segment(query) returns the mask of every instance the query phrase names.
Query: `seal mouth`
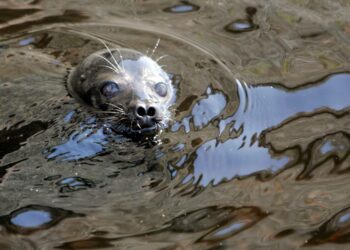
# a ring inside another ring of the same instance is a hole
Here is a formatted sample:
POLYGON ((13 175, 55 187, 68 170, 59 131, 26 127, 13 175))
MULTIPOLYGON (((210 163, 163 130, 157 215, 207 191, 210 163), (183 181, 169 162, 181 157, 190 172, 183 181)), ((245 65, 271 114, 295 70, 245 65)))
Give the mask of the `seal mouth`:
POLYGON ((135 129, 135 128, 130 129, 130 132, 137 133, 156 133, 159 129, 157 125, 154 125, 150 127, 144 127, 135 129))
POLYGON ((142 134, 147 135, 154 135, 158 133, 161 129, 161 126, 159 122, 155 121, 156 122, 141 124, 138 122, 133 122, 132 124, 127 122, 123 123, 119 123, 112 125, 113 130, 116 131, 120 132, 124 134, 128 134, 133 135, 131 134, 138 135, 142 134))
POLYGON ((157 134, 160 129, 156 124, 150 127, 142 127, 144 128, 137 127, 133 127, 127 126, 124 124, 119 124, 110 126, 113 131, 127 135, 153 135, 157 134))
MULTIPOLYGON (((137 117, 133 114, 124 115, 124 114, 116 117, 110 116, 110 112, 106 111, 106 119, 109 123, 113 131, 123 134, 128 135, 139 135, 144 134, 148 136, 154 135, 160 132, 165 126, 165 121, 162 116, 152 117, 137 117)), ((100 114, 103 116, 105 113, 100 114)))
POLYGON ((143 133, 149 133, 156 132, 158 131, 160 127, 158 122, 154 120, 147 120, 146 122, 144 121, 139 120, 137 121, 136 122, 136 126, 132 127, 131 130, 132 132, 143 133))

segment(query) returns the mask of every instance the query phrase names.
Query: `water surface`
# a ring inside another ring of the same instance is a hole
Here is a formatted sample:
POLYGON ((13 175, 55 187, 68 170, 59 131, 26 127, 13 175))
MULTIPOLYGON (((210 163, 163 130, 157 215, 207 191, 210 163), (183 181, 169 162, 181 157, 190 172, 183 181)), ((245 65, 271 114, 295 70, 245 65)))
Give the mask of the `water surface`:
POLYGON ((350 6, 344 1, 214 1, 127 1, 121 0, 91 1, 13 1, 0 2, 0 169, 0 249, 286 249, 308 248, 319 249, 348 249, 349 214, 350 90, 350 6), (65 85, 67 76, 73 67, 90 54, 105 47, 99 40, 104 39, 110 47, 127 47, 143 52, 152 51, 159 38, 161 40, 153 58, 168 55, 161 60, 165 70, 175 76, 176 100, 171 124, 153 140, 134 140, 114 133, 90 111, 68 95, 65 85))

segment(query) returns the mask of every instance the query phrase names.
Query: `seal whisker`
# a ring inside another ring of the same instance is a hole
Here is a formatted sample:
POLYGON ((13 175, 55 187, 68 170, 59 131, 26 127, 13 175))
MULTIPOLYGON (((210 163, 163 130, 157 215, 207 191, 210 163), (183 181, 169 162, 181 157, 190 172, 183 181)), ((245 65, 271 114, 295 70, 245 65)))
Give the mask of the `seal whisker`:
POLYGON ((117 69, 115 65, 106 58, 101 55, 98 55, 96 56, 104 60, 110 64, 115 70, 119 72, 119 71, 118 67, 117 69))
POLYGON ((126 118, 124 117, 108 117, 105 119, 108 119, 108 121, 112 121, 118 123, 122 123, 120 122, 126 120, 126 118))
POLYGON ((122 108, 121 105, 117 105, 112 103, 106 103, 106 104, 116 108, 121 109, 122 108))
POLYGON ((107 116, 107 118, 113 118, 113 120, 116 120, 117 117, 118 119, 122 117, 125 117, 125 114, 121 112, 117 111, 116 112, 114 111, 115 112, 110 112, 100 113, 102 114, 106 114, 107 116))
POLYGON ((168 107, 168 112, 166 112, 166 116, 170 116, 171 114, 176 112, 177 111, 176 108, 172 107, 170 107, 169 109, 168 107))
POLYGON ((159 37, 152 51, 152 55, 151 53, 150 57, 151 59, 154 54, 159 45, 160 41, 160 39, 159 37))
POLYGON ((101 39, 99 39, 101 43, 105 46, 111 57, 119 70, 121 71, 121 67, 120 66, 113 55, 113 54, 110 49, 105 42, 101 39))
POLYGON ((117 111, 109 111, 111 112, 106 111, 104 112, 103 110, 102 112, 98 112, 96 113, 102 114, 106 114, 115 115, 113 116, 118 115, 123 115, 121 112, 117 111))
POLYGON ((117 47, 116 50, 118 51, 121 62, 122 68, 123 68, 123 72, 125 72, 125 69, 123 61, 123 56, 122 56, 120 51, 117 47))
POLYGON ((129 127, 129 130, 132 130, 133 122, 134 124, 134 119, 131 119, 129 127))
POLYGON ((168 55, 164 55, 162 56, 161 56, 154 61, 158 62, 164 58, 169 56, 168 55))
POLYGON ((100 65, 100 67, 103 67, 108 68, 115 72, 115 73, 119 73, 119 71, 118 71, 114 68, 107 65, 100 65))
POLYGON ((117 111, 125 113, 125 111, 121 108, 116 106, 110 105, 112 108, 113 109, 117 111))
POLYGON ((96 113, 111 114, 117 114, 119 113, 113 110, 109 111, 103 111, 97 110, 99 111, 95 111, 96 113))
MULTIPOLYGON (((125 117, 121 117, 118 119, 111 119, 119 122, 126 120, 128 119, 125 117)), ((114 116, 114 118, 115 118, 115 117, 114 116)))
POLYGON ((112 116, 102 117, 105 119, 109 119, 107 120, 119 122, 124 120, 128 120, 126 116, 123 114, 117 114, 119 116, 114 115, 112 116))
POLYGON ((138 121, 136 121, 136 126, 140 129, 142 129, 138 121))
POLYGON ((118 110, 123 112, 124 114, 125 112, 125 110, 122 105, 116 105, 112 103, 105 103, 108 105, 118 110))

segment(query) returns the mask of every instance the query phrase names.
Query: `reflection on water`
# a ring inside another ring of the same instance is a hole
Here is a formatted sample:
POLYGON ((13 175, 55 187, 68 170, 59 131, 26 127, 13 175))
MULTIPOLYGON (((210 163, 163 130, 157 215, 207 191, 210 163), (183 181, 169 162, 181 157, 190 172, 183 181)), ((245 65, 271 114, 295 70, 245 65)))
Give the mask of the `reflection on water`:
MULTIPOLYGON (((228 180, 234 177, 239 177, 246 176, 261 171, 267 171, 274 173, 286 166, 290 161, 288 156, 278 155, 272 153, 270 149, 262 146, 257 138, 266 129, 277 126, 296 115, 300 113, 308 114, 325 109, 332 109, 338 111, 350 106, 349 91, 350 74, 337 74, 331 76, 316 86, 312 85, 308 87, 294 90, 290 90, 282 89, 271 86, 265 86, 249 87, 245 84, 238 81, 239 91, 240 105, 237 111, 233 116, 221 121, 219 125, 221 134, 228 124, 232 124, 230 131, 236 130, 240 135, 236 138, 229 139, 223 142, 217 139, 210 140, 199 147, 196 151, 196 158, 194 162, 194 174, 195 179, 200 179, 200 183, 205 186, 212 182, 216 184, 223 180, 228 180)), ((206 108, 211 109, 212 105, 206 108)))
POLYGON ((21 208, 14 211, 8 215, 0 217, 0 223, 8 230, 13 233, 28 234, 36 231, 50 228, 64 219, 71 217, 77 217, 84 216, 81 214, 77 214, 71 211, 61 209, 57 208, 48 207, 37 205, 32 205, 25 207, 21 208))
POLYGON ((69 137, 68 141, 60 145, 55 146, 51 149, 51 153, 46 157, 49 159, 54 159, 56 158, 64 160, 76 160, 88 157, 94 156, 104 151, 104 145, 108 143, 108 139, 104 133, 103 128, 97 130, 91 129, 86 129, 81 132, 76 131, 69 137))
MULTIPOLYGON (((170 231, 176 233, 200 233, 198 239, 196 239, 196 243, 209 242, 215 243, 230 237, 231 236, 247 229, 266 217, 268 214, 255 207, 243 207, 239 208, 229 207, 207 207, 194 211, 190 211, 183 215, 178 216, 171 221, 165 223, 164 227, 160 230, 154 230, 147 233, 156 235, 165 231, 170 231)), ((96 237, 90 237, 92 238, 77 241, 67 242, 60 247, 65 248, 69 248, 80 249, 80 246, 88 245, 92 247, 98 247, 117 246, 111 243, 120 241, 123 237, 118 238, 96 237)))
POLYGON ((207 125, 223 111, 226 105, 226 99, 224 95, 220 92, 216 93, 212 93, 212 89, 208 87, 207 92, 207 97, 202 99, 196 103, 192 109, 191 115, 183 119, 181 123, 177 122, 172 127, 172 131, 177 131, 183 126, 187 134, 190 131, 189 122, 192 121, 196 129, 201 129, 207 125))
POLYGON ((324 163, 328 160, 332 160, 337 168, 332 172, 336 172, 340 173, 348 171, 348 163, 347 159, 349 154, 350 140, 346 134, 342 132, 337 133, 325 136, 322 139, 316 140, 310 148, 310 151, 306 166, 305 167, 298 177, 298 179, 302 179, 311 177, 313 171, 324 163))
POLYGON ((256 8, 252 7, 247 7, 246 10, 246 19, 238 19, 230 23, 225 26, 225 30, 229 32, 235 33, 239 33, 251 31, 255 30, 259 28, 259 25, 255 24, 253 20, 253 16, 256 14, 257 10, 256 8))
POLYGON ((270 157, 269 150, 254 144, 253 146, 242 144, 242 140, 236 139, 231 139, 223 143, 217 142, 215 139, 204 144, 196 150, 197 157, 194 163, 194 174, 195 179, 200 179, 200 184, 206 186, 212 181, 214 185, 224 180, 229 180, 237 176, 237 177, 246 176, 257 172, 266 170, 274 173, 288 163, 288 157, 283 157, 275 159, 270 157))
POLYGON ((200 7, 196 5, 192 4, 187 1, 179 1, 182 3, 169 7, 166 8, 162 11, 173 13, 183 13, 197 11, 201 8, 200 7))
POLYGON ((75 177, 71 177, 65 178, 57 182, 56 183, 56 184, 59 188, 61 193, 67 192, 71 192, 88 188, 92 188, 95 187, 95 184, 90 180, 76 176, 75 177))
POLYGON ((325 243, 329 242, 340 243, 346 243, 350 242, 350 236, 349 232, 350 226, 350 209, 346 208, 335 215, 321 226, 318 230, 312 232, 312 238, 308 240, 306 244, 309 245, 325 243))
POLYGON ((207 92, 208 96, 206 99, 201 100, 197 103, 196 103, 192 110, 193 121, 196 128, 200 129, 205 126, 215 117, 221 113, 224 109, 226 105, 226 100, 223 94, 219 93, 211 94, 211 90, 209 88, 207 92))
POLYGON ((43 131, 47 129, 49 125, 49 123, 45 123, 41 121, 34 121, 29 124, 22 126, 21 127, 21 122, 16 124, 8 129, 6 128, 2 130, 0 130, 0 159, 4 156, 9 153, 17 150, 21 147, 26 144, 26 140, 33 135, 41 131, 43 131))
POLYGON ((299 113, 310 113, 315 111, 324 109, 341 110, 349 106, 350 101, 347 94, 349 89, 350 74, 335 74, 322 81, 316 85, 307 86, 304 88, 293 90, 287 90, 278 88, 271 86, 248 87, 245 83, 238 82, 240 92, 239 92, 242 102, 240 108, 232 118, 235 122, 234 129, 239 129, 243 124, 244 134, 250 137, 255 133, 259 133, 268 128, 276 126, 287 119, 291 118, 299 113), (247 91, 247 98, 245 98, 246 93, 247 91))
POLYGON ((7 33, 13 33, 25 30, 26 29, 30 28, 35 25, 54 23, 78 22, 88 19, 88 17, 83 14, 79 11, 73 10, 67 10, 62 13, 62 14, 54 16, 43 17, 42 19, 32 21, 28 21, 21 23, 14 24, 9 26, 6 26, 2 28, 0 26, 0 32, 7 33))
POLYGON ((350 114, 350 87, 349 6, 343 1, 267 1, 203 1, 199 0, 183 1, 158 0, 146 1, 107 0, 102 3, 91 0, 82 1, 13 0, 0 2, 0 146, 0 249, 177 249, 297 249, 303 246, 320 249, 346 249, 349 242, 349 226, 350 114), (171 124, 151 142, 116 135, 100 117, 69 96, 65 87, 67 75, 72 68, 93 52, 105 48, 99 39, 104 39, 110 46, 131 48, 141 52, 152 51, 158 38, 160 42, 154 53, 155 58, 162 58, 162 68, 173 76, 176 97, 171 124))
POLYGON ((33 8, 17 9, 5 8, 1 8, 0 11, 1 15, 0 20, 0 24, 8 22, 14 19, 16 19, 25 15, 29 15, 34 13, 40 11, 40 9, 33 8))

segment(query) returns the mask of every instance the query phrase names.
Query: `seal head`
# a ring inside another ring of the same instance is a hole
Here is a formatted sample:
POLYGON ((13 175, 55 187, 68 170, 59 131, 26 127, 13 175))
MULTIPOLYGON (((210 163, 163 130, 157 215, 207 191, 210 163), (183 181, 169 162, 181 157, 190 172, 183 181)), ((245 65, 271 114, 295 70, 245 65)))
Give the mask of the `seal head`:
POLYGON ((171 114, 168 109, 174 101, 174 91, 170 77, 153 59, 137 51, 128 49, 112 49, 99 51, 89 56, 76 67, 71 73, 68 78, 68 90, 72 96, 88 106, 96 110, 106 118, 112 121, 114 129, 120 132, 133 133, 143 133, 149 131, 156 131, 160 128, 166 126, 171 114))

